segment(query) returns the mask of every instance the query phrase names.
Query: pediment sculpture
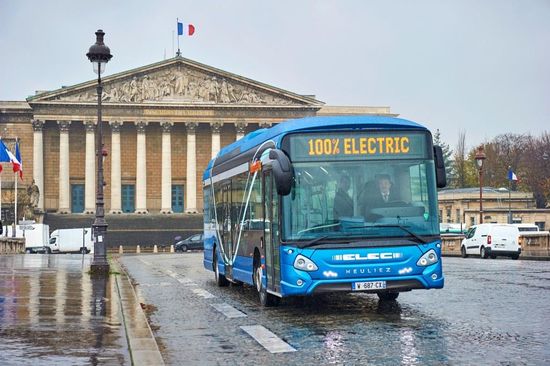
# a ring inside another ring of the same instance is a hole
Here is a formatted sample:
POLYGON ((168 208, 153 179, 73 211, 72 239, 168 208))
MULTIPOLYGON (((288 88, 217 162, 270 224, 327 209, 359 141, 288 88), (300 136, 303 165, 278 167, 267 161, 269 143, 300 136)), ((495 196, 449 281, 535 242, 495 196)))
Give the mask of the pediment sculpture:
MULTIPOLYGON (((121 103, 168 102, 227 104, 256 104, 277 105, 304 104, 297 101, 259 90, 243 83, 236 82, 220 76, 210 75, 197 71, 183 68, 179 69, 172 68, 167 70, 161 70, 146 74, 134 75, 122 81, 105 82, 102 101, 106 102, 121 103)), ((56 96, 55 100, 85 102, 95 102, 97 97, 93 88, 74 94, 56 96)))

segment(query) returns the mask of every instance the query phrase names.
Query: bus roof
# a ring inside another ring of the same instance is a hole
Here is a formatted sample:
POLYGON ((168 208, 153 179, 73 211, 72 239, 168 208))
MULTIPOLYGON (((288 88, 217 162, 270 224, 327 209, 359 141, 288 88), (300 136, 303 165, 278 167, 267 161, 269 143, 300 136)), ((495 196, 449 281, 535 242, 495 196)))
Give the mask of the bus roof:
POLYGON ((425 127, 415 122, 404 119, 392 117, 365 115, 358 116, 335 116, 309 117, 284 121, 270 128, 258 129, 246 135, 242 138, 226 146, 220 150, 215 158, 210 161, 203 175, 203 180, 210 178, 210 172, 216 160, 225 160, 224 157, 236 156, 253 148, 261 144, 266 141, 273 140, 278 147, 281 139, 286 135, 293 132, 314 131, 321 131, 329 129, 338 129, 342 130, 362 128, 391 129, 410 129, 427 130, 425 127))

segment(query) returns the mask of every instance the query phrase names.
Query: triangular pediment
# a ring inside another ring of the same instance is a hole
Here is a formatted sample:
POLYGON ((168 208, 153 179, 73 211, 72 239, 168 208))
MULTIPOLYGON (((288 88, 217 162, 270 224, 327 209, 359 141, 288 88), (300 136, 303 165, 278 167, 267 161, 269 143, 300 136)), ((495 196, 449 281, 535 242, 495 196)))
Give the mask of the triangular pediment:
MULTIPOLYGON (((180 57, 175 58, 106 77, 102 80, 103 88, 103 103, 126 104, 153 104, 164 103, 222 105, 234 104, 238 105, 293 106, 320 106, 324 103, 311 97, 297 94, 233 74, 180 57)), ((97 103, 96 80, 60 89, 50 92, 42 93, 28 99, 29 103, 51 102, 74 103, 97 103)))

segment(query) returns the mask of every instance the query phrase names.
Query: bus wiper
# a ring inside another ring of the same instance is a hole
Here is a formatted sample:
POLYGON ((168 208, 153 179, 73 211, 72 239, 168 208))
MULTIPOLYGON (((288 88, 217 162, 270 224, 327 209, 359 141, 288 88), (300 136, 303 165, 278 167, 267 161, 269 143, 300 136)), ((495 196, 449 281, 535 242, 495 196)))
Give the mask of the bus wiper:
POLYGON ((318 237, 312 240, 301 245, 297 245, 297 247, 301 248, 301 249, 313 246, 314 245, 318 242, 329 237, 329 235, 323 235, 325 236, 318 237))
POLYGON ((373 225, 355 226, 350 228, 398 228, 406 232, 420 242, 424 244, 428 243, 428 240, 425 239, 412 231, 401 225, 391 224, 386 224, 382 225, 373 225))

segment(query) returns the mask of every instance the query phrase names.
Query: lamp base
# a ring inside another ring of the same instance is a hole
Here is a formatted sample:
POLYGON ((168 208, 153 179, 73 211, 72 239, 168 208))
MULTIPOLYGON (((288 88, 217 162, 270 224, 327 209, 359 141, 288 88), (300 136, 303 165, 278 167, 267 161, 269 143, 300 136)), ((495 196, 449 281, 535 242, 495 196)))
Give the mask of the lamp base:
POLYGON ((106 264, 91 264, 90 269, 90 274, 93 276, 108 276, 110 271, 110 267, 108 263, 104 263, 106 264))

